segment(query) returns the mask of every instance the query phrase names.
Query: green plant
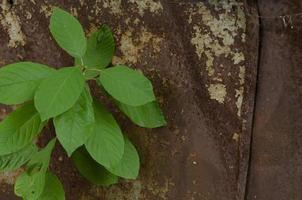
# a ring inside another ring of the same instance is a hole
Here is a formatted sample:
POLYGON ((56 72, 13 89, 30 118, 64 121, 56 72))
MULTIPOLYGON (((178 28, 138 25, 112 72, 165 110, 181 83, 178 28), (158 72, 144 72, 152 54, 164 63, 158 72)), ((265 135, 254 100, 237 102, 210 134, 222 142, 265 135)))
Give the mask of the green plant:
POLYGON ((104 25, 89 37, 87 42, 82 26, 73 16, 59 8, 55 8, 50 20, 50 30, 58 45, 75 58, 75 66, 63 68, 56 70, 45 65, 29 62, 22 62, 8 65, 0 68, 0 103, 8 105, 20 105, 17 109, 8 115, 0 124, 0 171, 9 171, 21 168, 25 170, 17 179, 15 185, 15 194, 27 200, 40 200, 49 199, 58 200, 65 199, 63 187, 58 178, 48 170, 51 154, 56 142, 56 138, 52 139, 41 151, 33 142, 48 122, 53 119, 57 138, 81 174, 90 181, 96 184, 105 186, 117 183, 119 177, 130 179, 137 178, 139 170, 139 157, 137 151, 130 141, 122 132, 112 115, 107 111, 103 105, 91 96, 87 80, 95 80, 105 94, 109 96, 123 113, 130 118, 133 122, 142 127, 153 128, 166 125, 164 117, 155 98, 151 82, 141 73, 123 65, 109 67, 115 50, 114 38, 108 26, 104 25))

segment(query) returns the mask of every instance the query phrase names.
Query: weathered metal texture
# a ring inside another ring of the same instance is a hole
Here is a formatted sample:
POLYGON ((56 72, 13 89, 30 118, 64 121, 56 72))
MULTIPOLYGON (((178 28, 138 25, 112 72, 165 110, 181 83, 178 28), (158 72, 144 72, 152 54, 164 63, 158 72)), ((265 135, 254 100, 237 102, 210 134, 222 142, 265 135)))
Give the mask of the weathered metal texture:
MULTIPOLYGON (((102 199, 119 200, 152 199, 163 200, 167 199, 180 200, 226 200, 243 199, 249 156, 249 140, 255 85, 257 45, 257 27, 247 26, 243 2, 232 0, 209 0, 204 2, 140 0, 102 0, 92 1, 52 0, 44 1, 32 0, 28 1, 16 0, 13 6, 4 1, 0 5, 0 65, 23 60, 30 60, 43 63, 57 68, 72 65, 72 59, 58 47, 52 39, 48 30, 49 18, 52 6, 59 6, 70 11, 80 19, 89 34, 102 23, 107 23, 112 27, 117 41, 117 55, 112 63, 123 63, 142 70, 153 82, 156 94, 167 117, 168 127, 151 130, 139 128, 109 106, 113 110, 125 133, 127 133, 136 145, 141 156, 142 166, 139 179, 134 181, 124 181, 120 184, 107 188, 92 186, 79 176, 58 144, 52 159, 51 169, 62 179, 67 195, 67 199, 78 200, 91 200, 102 199), (246 30, 252 30, 246 35, 246 30)), ((15 174, 0 175, 1 185, 1 200, 10 200, 14 199, 11 189, 15 174)), ((53 127, 49 126, 39 141, 42 145, 54 134, 53 127)), ((93 94, 102 98, 95 89, 93 94)))
POLYGON ((301 12, 302 8, 302 2, 299 0, 281 0, 277 1, 271 0, 259 1, 259 11, 262 16, 261 21, 261 50, 259 66, 259 77, 256 104, 252 151, 251 168, 249 178, 248 194, 247 200, 256 200, 298 200, 302 199, 302 167, 302 105, 302 69, 301 65, 302 61, 302 42, 301 33, 302 29, 301 14, 295 14, 301 12), (283 15, 291 15, 284 17, 278 17, 283 15))

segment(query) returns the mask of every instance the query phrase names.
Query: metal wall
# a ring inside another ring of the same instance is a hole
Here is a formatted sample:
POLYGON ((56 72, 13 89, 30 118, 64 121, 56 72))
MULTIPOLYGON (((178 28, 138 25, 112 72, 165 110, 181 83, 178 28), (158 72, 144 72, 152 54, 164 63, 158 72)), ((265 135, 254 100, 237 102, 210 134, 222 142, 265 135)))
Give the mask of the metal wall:
MULTIPOLYGON (((300 189, 302 178, 300 151, 301 105, 301 78, 299 34, 299 18, 285 19, 264 20, 256 16, 260 14, 276 15, 283 13, 298 11, 302 4, 297 0, 292 3, 269 0, 259 3, 259 14, 256 3, 231 0, 186 1, 168 0, 44 0, 17 0, 11 1, 3 0, 0 4, 0 65, 26 60, 43 63, 56 68, 73 65, 72 59, 55 44, 50 35, 48 28, 51 6, 59 6, 73 13, 80 20, 88 34, 96 30, 100 24, 105 23, 112 27, 117 43, 117 53, 112 63, 126 64, 142 70, 153 82, 156 94, 167 118, 168 127, 150 130, 139 128, 133 124, 109 105, 122 127, 137 147, 141 156, 142 166, 139 179, 132 181, 123 181, 119 184, 108 188, 93 187, 79 175, 58 144, 52 158, 51 169, 58 175, 64 184, 68 199, 73 200, 138 200, 142 199, 151 200, 231 200, 256 199, 265 200, 302 199, 300 189)), ((16 200, 12 192, 14 179, 19 172, 0 174, 0 200, 16 200)), ((39 140, 39 145, 43 146, 54 134, 53 126, 49 125, 39 140)), ((0 115, 2 119, 13 109, 1 105, 0 115)), ((102 99, 94 83, 91 83, 95 96, 102 99)))
POLYGON ((259 12, 262 17, 260 19, 261 24, 260 41, 261 46, 260 51, 257 94, 253 130, 252 154, 251 158, 247 200, 269 200, 273 199, 284 200, 298 200, 302 199, 302 130, 302 44, 301 35, 302 31, 301 24, 301 20, 302 2, 298 0, 287 1, 283 0, 276 1, 271 0, 259 1, 259 12))

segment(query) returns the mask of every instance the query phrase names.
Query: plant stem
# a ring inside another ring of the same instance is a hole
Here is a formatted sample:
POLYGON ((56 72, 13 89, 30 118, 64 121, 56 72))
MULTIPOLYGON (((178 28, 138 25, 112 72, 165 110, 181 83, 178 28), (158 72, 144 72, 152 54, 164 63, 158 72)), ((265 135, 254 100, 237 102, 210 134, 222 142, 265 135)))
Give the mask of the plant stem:
POLYGON ((102 72, 102 70, 98 69, 90 68, 86 68, 86 71, 95 71, 102 72))

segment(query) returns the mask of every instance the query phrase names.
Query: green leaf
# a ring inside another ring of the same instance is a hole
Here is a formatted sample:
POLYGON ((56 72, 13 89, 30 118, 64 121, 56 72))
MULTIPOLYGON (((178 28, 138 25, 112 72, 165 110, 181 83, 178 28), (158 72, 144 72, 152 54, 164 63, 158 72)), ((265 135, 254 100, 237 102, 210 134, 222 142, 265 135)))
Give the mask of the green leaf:
POLYGON ((107 168, 110 172, 118 176, 128 179, 136 179, 138 175, 140 166, 139 156, 136 149, 129 139, 125 137, 125 148, 123 157, 118 164, 109 168, 107 168))
POLYGON ((45 184, 43 192, 39 198, 39 200, 65 200, 65 194, 64 189, 62 184, 56 175, 55 175, 50 172, 48 172, 46 173, 45 184))
POLYGON ((18 151, 30 144, 34 138, 38 135, 41 130, 43 126, 39 115, 35 109, 32 103, 29 103, 19 108, 15 111, 9 114, 8 117, 3 120, 0 124, 0 155, 4 155, 13 153, 18 151))
POLYGON ((25 172, 19 176, 18 177, 15 183, 14 191, 17 196, 21 197, 25 200, 37 200, 42 193, 44 188, 45 182, 45 173, 41 172, 35 173, 33 175, 29 175, 29 174, 25 172))
POLYGON ((94 160, 95 160, 100 164, 108 168, 117 164, 122 158, 124 151, 124 141, 122 133, 118 125, 112 115, 107 111, 105 109, 99 102, 94 106, 95 114, 95 123, 93 127, 92 134, 86 142, 85 145, 88 151, 94 160))
POLYGON ((43 172, 46 173, 49 166, 49 163, 50 161, 53 148, 55 147, 56 139, 52 139, 47 145, 46 147, 35 154, 32 158, 27 165, 29 174, 30 174, 35 171, 43 172))
POLYGON ((85 34, 82 27, 80 23, 77 19, 67 12, 59 8, 55 8, 52 15, 50 19, 50 30, 54 38, 61 48, 62 48, 73 57, 81 58, 85 54, 87 45, 85 34))
MULTIPOLYGON (((35 154, 32 158, 27 165, 27 171, 20 175, 17 179, 15 185, 15 194, 20 197, 27 200, 35 200, 39 199, 40 200, 40 198, 39 198, 42 193, 44 189, 46 176, 46 172, 47 172, 52 151, 55 145, 56 139, 52 139, 47 145, 45 148, 35 154)), ((51 187, 47 181, 48 184, 47 187, 51 187)), ((58 190, 56 190, 56 192, 61 192, 58 190)))
POLYGON ((42 80, 50 75, 54 70, 44 65, 28 62, 21 62, 19 63, 12 64, 2 67, 0 70, 0 103, 9 105, 25 103, 23 102, 33 99, 35 91, 39 85, 42 80))
POLYGON ((155 97, 153 92, 153 88, 151 82, 142 74, 134 70, 122 65, 102 70, 99 80, 106 91, 113 97, 117 100, 125 104, 133 106, 139 106, 155 100, 155 97))
MULTIPOLYGON (((87 45, 87 50, 82 60, 78 58, 75 59, 75 64, 80 65, 81 65, 83 61, 84 66, 88 67, 89 68, 97 68, 101 69, 106 67, 111 63, 115 50, 115 44, 113 35, 110 29, 107 25, 102 25, 100 29, 92 34, 88 40, 87 45)), ((95 73, 97 73, 96 70, 95 73)))
POLYGON ((78 99, 81 94, 83 90, 85 81, 83 76, 80 70, 80 68, 76 67, 66 67, 68 68, 63 68, 57 71, 51 76, 44 80, 43 80, 36 93, 34 98, 36 107, 40 114, 43 121, 52 117, 58 116, 72 107, 78 99))
POLYGON ((14 153, 8 154, 9 155, 0 156, 0 171, 11 171, 16 170, 22 166, 29 161, 32 157, 37 151, 37 147, 35 145, 31 144, 24 148, 14 153))
POLYGON ((118 106, 133 122, 142 127, 151 128, 155 128, 163 126, 167 125, 166 124, 165 118, 157 102, 151 102, 141 106, 137 106, 137 107, 124 104, 116 101, 116 103, 118 106))
POLYGON ((89 92, 89 88, 83 90, 82 94, 77 102, 71 109, 59 116, 54 119, 54 123, 58 139, 64 148, 67 152, 69 157, 78 147, 83 145, 90 135, 92 131, 94 120, 94 113, 93 109, 91 96, 89 92))
POLYGON ((102 166, 95 161, 93 159, 89 154, 85 148, 86 147, 81 147, 81 148, 74 152, 73 156, 72 154, 72 159, 76 167, 83 177, 84 177, 91 182, 98 185, 103 186, 108 186, 114 184, 118 182, 118 177, 114 175, 109 172, 102 166))

